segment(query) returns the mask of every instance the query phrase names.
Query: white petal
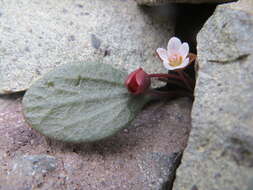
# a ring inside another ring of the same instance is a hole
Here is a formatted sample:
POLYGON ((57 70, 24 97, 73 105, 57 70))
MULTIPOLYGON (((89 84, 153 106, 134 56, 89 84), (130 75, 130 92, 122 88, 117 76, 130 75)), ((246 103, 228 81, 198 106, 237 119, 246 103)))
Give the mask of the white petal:
POLYGON ((181 64, 182 68, 187 66, 189 63, 190 59, 189 58, 185 58, 187 59, 184 59, 182 65, 181 64))
POLYGON ((180 39, 176 38, 178 37, 173 37, 169 40, 168 44, 167 49, 169 56, 173 54, 178 53, 179 49, 180 48, 182 43, 181 43, 180 39))
POLYGON ((163 63, 164 67, 168 70, 174 70, 174 66, 173 68, 170 64, 169 66, 169 62, 167 61, 163 61, 163 63))
POLYGON ((158 48, 156 51, 159 56, 162 60, 163 61, 168 61, 168 55, 166 50, 162 48, 158 48))
POLYGON ((186 57, 189 53, 189 47, 188 43, 184 42, 179 49, 179 53, 183 58, 184 60, 186 57))

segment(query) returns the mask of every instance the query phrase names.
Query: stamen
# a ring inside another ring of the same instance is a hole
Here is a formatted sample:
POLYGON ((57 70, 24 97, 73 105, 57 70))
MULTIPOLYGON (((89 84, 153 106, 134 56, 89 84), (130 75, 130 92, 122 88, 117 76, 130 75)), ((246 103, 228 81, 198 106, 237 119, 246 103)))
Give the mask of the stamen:
POLYGON ((183 61, 183 57, 178 55, 174 55, 170 57, 169 60, 168 59, 170 65, 175 67, 181 65, 183 61))

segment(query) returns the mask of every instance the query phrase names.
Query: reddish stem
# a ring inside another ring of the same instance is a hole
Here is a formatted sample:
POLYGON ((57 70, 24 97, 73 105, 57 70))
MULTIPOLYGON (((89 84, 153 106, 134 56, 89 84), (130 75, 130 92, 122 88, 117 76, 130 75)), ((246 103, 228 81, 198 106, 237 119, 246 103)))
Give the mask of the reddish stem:
POLYGON ((180 81, 181 78, 179 76, 170 74, 162 74, 158 73, 160 74, 149 74, 149 77, 153 78, 152 77, 164 78, 179 79, 180 81))
POLYGON ((180 87, 185 89, 185 85, 180 82, 175 80, 171 80, 167 78, 158 78, 159 81, 160 79, 160 81, 172 84, 174 84, 180 87))
POLYGON ((193 90, 194 86, 194 82, 190 76, 185 72, 182 71, 182 72, 184 76, 188 81, 190 84, 193 90))
POLYGON ((189 53, 188 56, 190 60, 189 59, 190 64, 196 60, 197 56, 197 55, 193 53, 189 53))
POLYGON ((171 98, 180 96, 182 97, 187 96, 191 98, 193 98, 193 95, 190 93, 186 91, 181 91, 179 90, 166 92, 162 91, 154 90, 152 89, 148 91, 148 94, 152 96, 154 98, 171 98))
POLYGON ((191 86, 190 81, 187 79, 186 78, 184 74, 183 75, 183 71, 177 71, 177 73, 178 73, 180 77, 183 81, 187 88, 192 92, 193 92, 193 86, 191 86))

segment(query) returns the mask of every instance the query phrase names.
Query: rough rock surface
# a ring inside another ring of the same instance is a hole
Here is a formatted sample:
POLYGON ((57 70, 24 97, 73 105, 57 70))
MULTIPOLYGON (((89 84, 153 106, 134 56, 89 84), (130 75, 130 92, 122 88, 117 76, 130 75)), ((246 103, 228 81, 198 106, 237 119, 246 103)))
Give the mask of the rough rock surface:
POLYGON ((150 11, 154 14, 149 14, 150 10, 146 11, 137 6, 135 0, 92 0, 88 1, 76 0, 71 1, 67 0, 21 0, 2 0, 0 3, 0 48, 0 94, 5 93, 26 90, 32 82, 49 70, 58 65, 72 62, 91 61, 99 61, 127 69, 129 72, 135 69, 139 66, 143 66, 148 72, 162 70, 162 65, 155 55, 156 48, 166 45, 166 41, 173 33, 174 26, 173 21, 165 15, 161 15, 159 11, 150 11))
POLYGON ((196 4, 207 3, 224 3, 234 1, 236 0, 136 0, 139 5, 149 5, 147 6, 160 5, 170 3, 192 3, 196 4))
POLYGON ((175 100, 168 103, 154 103, 146 107, 129 128, 122 131, 112 138, 102 142, 94 144, 82 144, 77 145, 65 144, 49 140, 38 134, 26 125, 22 116, 20 99, 10 99, 1 97, 0 103, 0 190, 19 190, 23 189, 30 190, 34 189, 41 190, 104 190, 127 190, 131 189, 135 190, 167 190, 173 180, 176 168, 181 158, 181 151, 185 148, 190 126, 190 118, 191 102, 186 99, 175 100))
POLYGON ((248 190, 253 188, 252 184, 253 176, 253 82, 253 45, 252 41, 253 37, 253 15, 248 10, 253 10, 253 6, 249 9, 251 1, 244 1, 244 6, 248 2, 247 11, 239 8, 237 3, 218 6, 213 16, 207 21, 197 37, 198 47, 198 60, 199 64, 195 95, 196 96, 192 112, 192 129, 187 147, 183 155, 182 163, 177 171, 177 176, 173 190, 219 190, 223 189, 236 190, 248 190))

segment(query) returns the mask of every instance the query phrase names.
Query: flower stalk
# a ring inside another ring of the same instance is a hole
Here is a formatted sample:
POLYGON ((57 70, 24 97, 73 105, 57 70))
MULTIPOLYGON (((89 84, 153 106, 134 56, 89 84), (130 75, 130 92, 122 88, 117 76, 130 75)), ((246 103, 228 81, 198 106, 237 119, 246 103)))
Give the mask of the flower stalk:
POLYGON ((168 74, 162 73, 155 73, 149 74, 145 72, 142 68, 137 69, 129 75, 125 81, 125 85, 129 92, 134 95, 146 94, 151 96, 156 99, 159 98, 171 98, 180 96, 187 96, 193 98, 194 85, 194 81, 185 71, 184 73, 185 68, 195 61, 196 55, 192 53, 189 53, 189 46, 187 42, 182 43, 179 38, 173 37, 168 41, 167 50, 159 47, 156 51, 165 68, 168 70, 168 74), (150 89, 151 83, 151 78, 156 78, 159 80, 167 83, 166 88, 167 86, 167 91, 162 91, 158 89, 150 89), (174 88, 169 88, 172 86, 174 88))

